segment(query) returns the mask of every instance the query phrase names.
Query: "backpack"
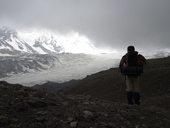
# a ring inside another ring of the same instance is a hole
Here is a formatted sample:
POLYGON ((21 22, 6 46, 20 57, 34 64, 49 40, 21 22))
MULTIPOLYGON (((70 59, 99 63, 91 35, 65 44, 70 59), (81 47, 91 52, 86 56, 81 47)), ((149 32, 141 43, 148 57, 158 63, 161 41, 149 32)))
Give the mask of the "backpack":
POLYGON ((120 69, 121 69, 121 73, 125 75, 129 75, 138 76, 142 74, 143 72, 143 66, 145 59, 142 55, 138 54, 138 52, 130 52, 126 54, 125 57, 125 63, 122 65, 120 69))

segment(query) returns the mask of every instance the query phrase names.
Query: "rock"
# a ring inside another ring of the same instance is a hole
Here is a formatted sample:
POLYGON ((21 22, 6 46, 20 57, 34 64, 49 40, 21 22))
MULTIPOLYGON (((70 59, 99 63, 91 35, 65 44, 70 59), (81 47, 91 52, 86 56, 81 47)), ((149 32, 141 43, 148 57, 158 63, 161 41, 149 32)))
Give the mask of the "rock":
POLYGON ((14 124, 9 124, 9 126, 7 127, 12 128, 20 128, 20 125, 14 124))
POLYGON ((146 118, 142 116, 142 117, 139 118, 142 120, 144 120, 146 118))
POLYGON ((0 127, 2 127, 8 125, 8 117, 1 115, 0 116, 0 127))
POLYGON ((40 122, 42 122, 46 120, 45 116, 39 116, 35 118, 37 119, 36 120, 40 122))
POLYGON ((108 114, 103 112, 98 113, 102 116, 107 117, 108 117, 108 114))
POLYGON ((72 117, 68 117, 68 121, 70 122, 74 120, 74 118, 72 117))
POLYGON ((140 128, 140 125, 136 125, 135 128, 140 128))
POLYGON ((86 118, 94 116, 93 115, 93 113, 89 111, 85 110, 86 111, 83 111, 85 119, 86 118))
POLYGON ((24 101, 21 102, 21 101, 17 103, 16 103, 13 105, 16 111, 18 112, 22 112, 27 111, 29 107, 27 103, 24 101))
POLYGON ((48 113, 45 111, 39 111, 35 114, 40 115, 46 115, 48 113))
POLYGON ((18 96, 28 97, 28 92, 24 90, 20 89, 22 90, 17 90, 17 92, 16 92, 18 96))
POLYGON ((91 103, 88 101, 86 101, 81 104, 85 105, 89 105, 91 103))
POLYGON ((32 107, 37 108, 46 107, 47 105, 47 103, 42 100, 38 99, 32 99, 28 101, 28 104, 32 107))
POLYGON ((67 102, 62 102, 63 107, 64 106, 68 106, 69 103, 66 101, 67 102))
POLYGON ((78 121, 75 121, 70 123, 70 127, 75 128, 77 127, 78 123, 78 121))

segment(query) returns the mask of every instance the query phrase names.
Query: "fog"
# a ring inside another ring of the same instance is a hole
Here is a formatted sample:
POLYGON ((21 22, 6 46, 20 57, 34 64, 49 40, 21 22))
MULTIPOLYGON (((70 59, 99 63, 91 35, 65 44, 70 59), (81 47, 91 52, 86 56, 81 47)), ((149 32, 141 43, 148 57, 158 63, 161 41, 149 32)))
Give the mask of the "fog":
POLYGON ((57 31, 63 34, 70 31, 74 31, 86 36, 93 42, 96 47, 103 48, 115 49, 120 51, 124 51, 128 45, 135 45, 137 50, 146 53, 158 51, 170 51, 170 7, 170 0, 0 0, 0 24, 14 27, 18 29, 26 30, 36 28, 41 28, 48 29, 52 31, 57 31))

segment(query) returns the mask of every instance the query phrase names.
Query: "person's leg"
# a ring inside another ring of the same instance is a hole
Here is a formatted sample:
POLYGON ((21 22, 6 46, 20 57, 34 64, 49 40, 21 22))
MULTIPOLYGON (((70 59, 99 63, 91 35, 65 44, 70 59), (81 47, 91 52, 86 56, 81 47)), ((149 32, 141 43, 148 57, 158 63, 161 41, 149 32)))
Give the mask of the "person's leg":
POLYGON ((134 105, 133 98, 133 82, 130 76, 126 76, 126 86, 127 96, 128 104, 132 105, 133 103, 134 105))
POLYGON ((134 104, 133 97, 133 92, 131 91, 127 91, 127 96, 128 104, 133 105, 134 104))
POLYGON ((133 83, 134 81, 134 89, 133 96, 135 103, 135 104, 140 105, 140 81, 139 76, 135 78, 134 79, 133 83))

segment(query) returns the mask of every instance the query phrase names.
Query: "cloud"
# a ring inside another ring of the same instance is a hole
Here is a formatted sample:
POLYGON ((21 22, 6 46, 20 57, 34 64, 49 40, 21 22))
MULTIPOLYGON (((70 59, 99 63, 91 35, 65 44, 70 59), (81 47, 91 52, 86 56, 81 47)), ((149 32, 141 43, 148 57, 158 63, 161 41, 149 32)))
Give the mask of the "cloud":
POLYGON ((62 32, 67 32, 71 30, 76 31, 88 37, 95 42, 95 45, 99 47, 111 47, 114 49, 125 49, 127 45, 132 44, 143 50, 152 50, 160 48, 162 49, 170 47, 170 8, 170 0, 105 0, 0 0, 0 18, 3 19, 3 18, 7 19, 13 23, 26 29, 32 27, 32 28, 37 27, 47 28, 52 30, 56 30, 62 32))

